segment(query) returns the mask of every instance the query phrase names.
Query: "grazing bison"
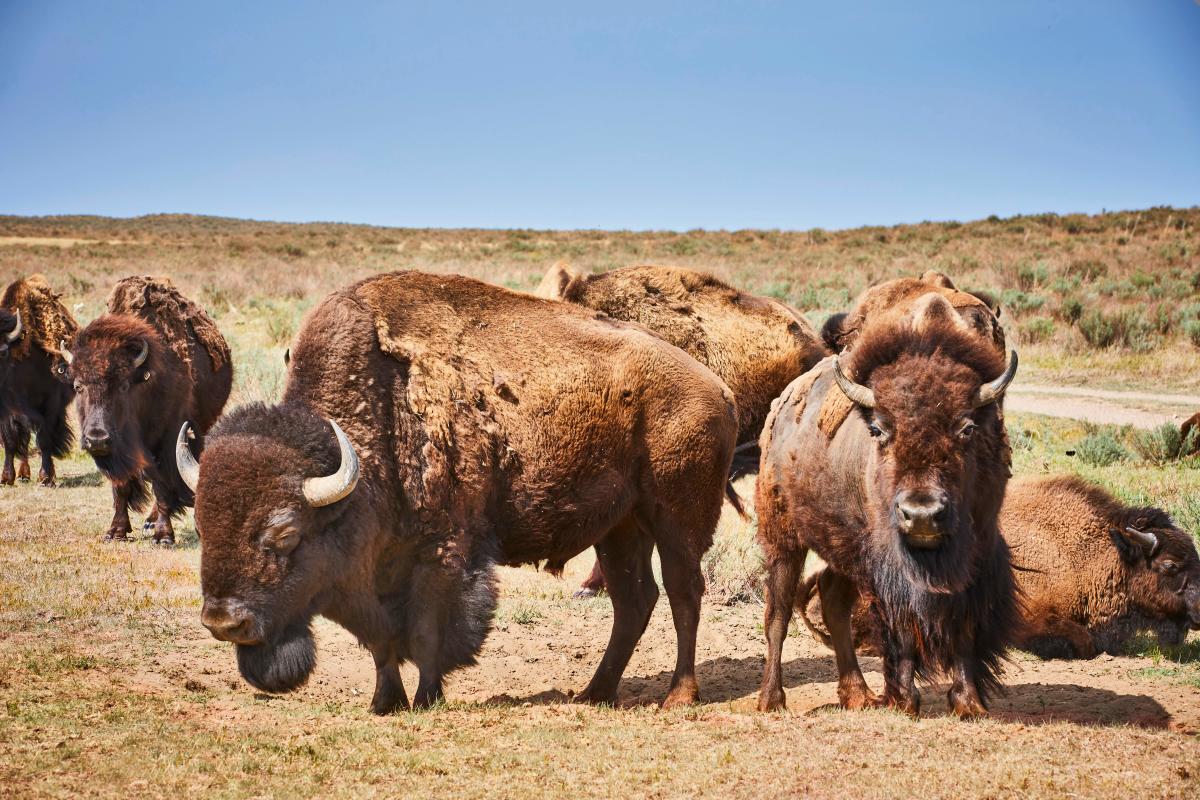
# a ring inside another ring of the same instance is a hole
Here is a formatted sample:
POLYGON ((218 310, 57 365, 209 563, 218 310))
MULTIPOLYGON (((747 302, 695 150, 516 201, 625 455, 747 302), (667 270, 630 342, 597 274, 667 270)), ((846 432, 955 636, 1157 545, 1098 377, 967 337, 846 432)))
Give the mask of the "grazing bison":
MULTIPOLYGON (((1025 609, 1015 645, 1045 658, 1091 658, 1099 652, 1120 653, 1123 643, 1140 630, 1154 630, 1163 644, 1180 644, 1189 628, 1200 628, 1200 563, 1193 538, 1173 524, 1168 514, 1154 507, 1126 507, 1102 489, 1073 475, 1018 479, 1009 484, 1000 517, 1001 530, 1010 547, 1019 590, 1025 595, 1025 609)), ((796 605, 815 637, 832 647, 829 633, 814 621, 821 614, 815 590, 820 578, 819 573, 807 577, 796 605)), ((879 631, 871 622, 868 606, 860 600, 853 615, 855 642, 860 652, 881 653, 879 631)))
POLYGON ((1181 427, 1181 457, 1190 455, 1200 452, 1200 417, 1200 413, 1197 413, 1184 422, 1181 427))
POLYGON ((112 483, 114 516, 105 538, 124 541, 131 530, 129 507, 143 511, 149 499, 144 482, 150 480, 156 501, 144 527, 153 529, 156 544, 173 544, 175 539, 171 518, 192 502, 192 492, 179 476, 176 466, 175 434, 185 421, 192 421, 197 438, 191 445, 199 451, 203 435, 221 413, 232 387, 232 366, 228 346, 210 317, 164 278, 128 277, 117 283, 108 299, 108 311, 79 332, 70 350, 63 350, 75 388, 82 446, 112 483))
POLYGON ((78 324, 42 275, 33 275, 28 278, 15 281, 7 287, 0 305, 0 437, 6 451, 0 483, 10 485, 15 482, 14 457, 21 460, 20 478, 29 480, 28 447, 31 433, 35 432, 41 460, 39 483, 48 487, 55 484, 54 458, 63 458, 73 445, 73 435, 67 420, 67 409, 73 397, 71 386, 64 378, 59 342, 74 336, 78 324))
POLYGON ((374 656, 377 671, 372 710, 383 714, 408 704, 397 665, 413 660, 421 671, 414 704, 426 707, 441 698, 443 675, 473 661, 490 627, 496 601, 494 565, 544 562, 551 571, 594 545, 609 577, 615 620, 607 649, 582 699, 615 702, 620 678, 658 597, 650 553, 657 546, 677 632, 678 658, 666 705, 694 702, 699 694, 693 666, 704 581, 699 560, 712 542, 736 440, 735 404, 727 388, 707 368, 653 336, 590 312, 460 277, 401 272, 370 278, 335 293, 311 312, 293 343, 283 403, 237 408, 214 428, 198 465, 180 437, 180 470, 196 491, 196 521, 201 534, 202 621, 216 638, 235 643, 240 672, 252 686, 275 693, 301 687, 316 664, 310 622, 319 613, 350 629, 374 656))
POLYGON ((958 290, 949 277, 942 273, 930 270, 918 278, 899 278, 869 288, 859 295, 851 312, 831 316, 822 328, 821 335, 826 345, 835 353, 849 348, 868 322, 886 314, 909 314, 918 303, 923 302, 931 293, 941 295, 980 337, 991 342, 1000 353, 1005 352, 1005 333, 999 321, 1000 309, 995 300, 985 293, 971 293, 958 290))
MULTIPOLYGON (((773 401, 793 379, 817 364, 827 353, 815 331, 799 313, 775 300, 743 293, 709 275, 682 268, 659 266, 632 266, 598 274, 574 276, 559 264, 550 269, 536 292, 539 296, 563 300, 602 312, 615 319, 640 324, 658 336, 685 351, 717 374, 733 392, 739 413, 738 451, 734 464, 734 476, 755 471, 758 465, 757 440, 773 401)), ((591 596, 605 586, 599 562, 576 596, 591 596)))
POLYGON ((1000 402, 1018 366, 1014 352, 1007 361, 969 327, 946 299, 935 293, 915 305, 911 315, 885 315, 863 327, 849 353, 830 358, 789 386, 773 409, 762 436, 762 460, 756 493, 760 538, 768 563, 765 626, 769 651, 758 704, 764 711, 784 706, 780 654, 810 547, 830 565, 820 577, 824 619, 832 635, 839 673, 838 700, 847 708, 882 704, 919 712, 915 676, 943 672, 953 680, 948 699, 954 713, 970 717, 986 713, 987 694, 998 688, 999 663, 1018 622, 1018 604, 1007 548, 996 523, 1009 473, 1007 445, 1001 429, 1000 402), (885 696, 878 701, 864 681, 852 646, 850 616, 859 592, 865 595, 884 639, 885 696), (858 410, 829 427, 823 407, 826 396, 840 391, 858 410))

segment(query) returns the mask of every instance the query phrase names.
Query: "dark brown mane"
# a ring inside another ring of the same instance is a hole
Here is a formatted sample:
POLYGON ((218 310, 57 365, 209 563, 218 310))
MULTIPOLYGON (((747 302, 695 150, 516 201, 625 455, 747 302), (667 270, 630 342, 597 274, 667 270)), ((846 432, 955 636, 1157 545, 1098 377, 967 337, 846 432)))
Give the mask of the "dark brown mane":
POLYGON ((845 371, 857 381, 863 383, 868 382, 873 371, 881 366, 893 363, 903 354, 929 356, 942 355, 973 370, 982 382, 997 378, 1005 369, 1004 357, 988 342, 953 319, 925 318, 914 321, 908 318, 892 316, 878 319, 864 329, 846 358, 845 371))

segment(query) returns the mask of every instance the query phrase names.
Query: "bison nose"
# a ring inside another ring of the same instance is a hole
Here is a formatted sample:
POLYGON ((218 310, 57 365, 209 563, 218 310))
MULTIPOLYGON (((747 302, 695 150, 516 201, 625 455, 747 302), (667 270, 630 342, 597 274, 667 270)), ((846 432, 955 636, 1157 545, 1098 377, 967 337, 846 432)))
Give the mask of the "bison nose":
POLYGON ((946 523, 949 513, 945 497, 922 492, 902 492, 896 499, 896 516, 899 530, 914 546, 936 546, 941 537, 946 533, 946 523))
POLYGON ((107 455, 110 450, 111 440, 109 435, 106 430, 95 428, 91 428, 83 435, 81 444, 86 451, 94 455, 107 455))
POLYGON ((202 623, 216 639, 243 645, 251 645, 260 643, 254 616, 237 600, 205 600, 201 617, 202 623))

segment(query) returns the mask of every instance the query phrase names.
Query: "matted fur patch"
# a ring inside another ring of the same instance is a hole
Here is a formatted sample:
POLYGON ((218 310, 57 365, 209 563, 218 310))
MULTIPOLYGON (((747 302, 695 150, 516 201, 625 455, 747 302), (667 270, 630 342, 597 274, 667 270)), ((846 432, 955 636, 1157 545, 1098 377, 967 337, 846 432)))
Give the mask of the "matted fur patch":
POLYGON ((854 408, 854 404, 835 382, 826 394, 819 413, 818 422, 818 428, 831 440, 854 408))

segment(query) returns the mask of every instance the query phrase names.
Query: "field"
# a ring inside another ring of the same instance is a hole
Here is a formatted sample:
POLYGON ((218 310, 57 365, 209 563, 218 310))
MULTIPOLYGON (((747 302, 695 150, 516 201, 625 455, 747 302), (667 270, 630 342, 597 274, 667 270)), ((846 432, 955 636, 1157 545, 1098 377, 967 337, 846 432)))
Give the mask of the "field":
MULTIPOLYGON (((784 660, 789 711, 775 715, 753 712, 764 650, 755 528, 727 510, 706 566, 710 585, 700 632, 699 675, 704 704, 687 710, 659 711, 675 656, 669 609, 662 600, 625 676, 618 708, 582 707, 569 702, 595 669, 612 617, 607 598, 576 600, 570 594, 592 563, 588 554, 573 561, 562 581, 531 569, 505 569, 496 627, 475 667, 455 676, 441 708, 380 719, 367 713, 374 675, 369 655, 331 623, 316 626, 322 661, 309 687, 283 698, 257 694, 239 679, 231 650, 199 626, 199 543, 189 520, 178 525, 179 548, 100 543, 110 516, 109 489, 88 458, 78 455, 62 463, 59 489, 19 485, 0 494, 0 796, 159 797, 193 792, 215 797, 349 796, 576 797, 794 796, 837 797, 1195 797, 1200 783, 1200 637, 1170 651, 1139 639, 1124 656, 1065 663, 1012 654, 1008 695, 995 701, 989 720, 965 724, 945 715, 944 685, 926 687, 921 720, 886 712, 848 713, 827 707, 836 699, 833 657, 799 629, 789 638, 784 660)), ((0 219, 0 280, 42 271, 83 321, 99 314, 110 284, 127 273, 165 274, 212 311, 233 347, 237 374, 232 403, 278 397, 284 352, 306 309, 335 286, 381 270, 412 268, 474 275, 513 288, 530 289, 559 258, 584 271, 635 263, 669 263, 704 268, 751 290, 784 298, 820 322, 872 281, 934 268, 999 297, 1023 362, 1013 398, 1050 398, 1051 407, 1008 414, 1017 474, 1077 471, 1130 501, 1160 504, 1193 534, 1200 532, 1200 463, 1175 459, 1153 431, 1077 420, 1084 399, 1145 415, 1149 425, 1187 412, 1191 400, 1158 396, 1200 394, 1200 210, 1158 209, 1090 217, 1045 216, 840 231, 672 233, 406 230, 323 224, 294 226, 196 217, 0 219)), ((864 659, 870 683, 881 684, 877 659, 864 659)), ((737 487, 751 498, 752 478, 737 487)))

